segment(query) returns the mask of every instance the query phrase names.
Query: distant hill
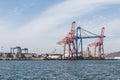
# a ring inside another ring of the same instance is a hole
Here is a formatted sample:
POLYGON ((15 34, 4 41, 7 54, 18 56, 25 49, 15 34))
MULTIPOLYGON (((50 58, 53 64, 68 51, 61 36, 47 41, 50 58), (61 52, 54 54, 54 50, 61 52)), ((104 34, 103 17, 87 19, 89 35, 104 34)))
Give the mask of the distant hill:
POLYGON ((120 57, 120 51, 118 52, 113 52, 106 55, 106 57, 120 57))

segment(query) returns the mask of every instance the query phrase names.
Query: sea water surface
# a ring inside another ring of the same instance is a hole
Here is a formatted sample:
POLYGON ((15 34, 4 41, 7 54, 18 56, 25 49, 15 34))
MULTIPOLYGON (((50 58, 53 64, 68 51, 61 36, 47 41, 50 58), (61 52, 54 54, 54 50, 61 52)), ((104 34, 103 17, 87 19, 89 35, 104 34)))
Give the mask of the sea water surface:
POLYGON ((73 61, 65 60, 43 60, 39 61, 0 61, 0 80, 120 80, 120 60, 77 60, 73 61))

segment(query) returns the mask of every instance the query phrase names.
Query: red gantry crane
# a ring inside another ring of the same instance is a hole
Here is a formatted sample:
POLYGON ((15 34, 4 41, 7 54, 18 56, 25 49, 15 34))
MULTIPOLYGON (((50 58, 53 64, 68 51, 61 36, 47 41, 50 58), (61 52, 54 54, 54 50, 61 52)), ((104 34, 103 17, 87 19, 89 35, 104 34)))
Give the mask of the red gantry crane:
POLYGON ((68 59, 73 58, 74 58, 76 52, 74 51, 76 51, 75 47, 74 38, 75 28, 75 24, 76 24, 74 20, 72 23, 72 24, 70 32, 68 32, 67 36, 58 42, 56 43, 60 44, 64 44, 63 48, 64 46, 64 60, 66 58, 65 55, 67 50, 65 49, 68 48, 68 59))
POLYGON ((104 59, 104 49, 103 38, 105 29, 106 28, 102 27, 101 32, 101 37, 97 39, 97 40, 93 42, 88 45, 90 47, 94 46, 94 58, 96 58, 100 59, 100 58, 104 59), (98 56, 96 56, 96 53, 98 53, 98 56))

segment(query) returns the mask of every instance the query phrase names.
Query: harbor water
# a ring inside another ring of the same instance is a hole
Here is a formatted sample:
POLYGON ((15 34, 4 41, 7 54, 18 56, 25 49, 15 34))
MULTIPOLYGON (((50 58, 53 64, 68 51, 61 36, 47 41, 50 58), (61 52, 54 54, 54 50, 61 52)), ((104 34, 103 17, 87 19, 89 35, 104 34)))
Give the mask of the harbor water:
POLYGON ((27 60, 29 61, 2 61, 1 59, 0 64, 0 80, 120 80, 120 60, 77 60, 73 61, 65 60, 49 60, 33 61, 27 60))

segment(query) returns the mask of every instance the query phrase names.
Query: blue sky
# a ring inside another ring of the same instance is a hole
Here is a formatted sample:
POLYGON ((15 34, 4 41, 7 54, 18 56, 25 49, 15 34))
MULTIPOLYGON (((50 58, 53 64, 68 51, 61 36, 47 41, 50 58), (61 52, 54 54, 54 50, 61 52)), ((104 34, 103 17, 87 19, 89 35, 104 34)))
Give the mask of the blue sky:
MULTIPOLYGON (((36 17, 42 13, 42 12, 46 10, 51 6, 54 4, 58 4, 56 3, 60 2, 60 0, 56 1, 58 0, 47 1, 49 0, 28 0, 30 1, 24 0, 17 0, 19 1, 13 0, 0 0, 0 17, 4 20, 10 22, 9 24, 13 23, 15 25, 14 26, 18 26, 19 24, 19 26, 23 25, 28 22, 32 19, 36 18, 36 17)), ((10 25, 12 26, 14 25, 12 25, 10 25)))
MULTIPOLYGON (((25 47, 29 48, 30 53, 31 52, 46 53, 52 52, 55 48, 58 53, 62 53, 63 49, 63 47, 55 43, 64 37, 65 37, 67 33, 70 29, 72 21, 76 21, 76 27, 80 26, 94 33, 100 34, 100 28, 104 26, 106 30, 105 31, 105 35, 107 36, 105 40, 105 51, 106 53, 116 51, 120 51, 120 35, 119 37, 120 31, 120 14, 120 1, 118 0, 88 0, 39 0, 0 0, 0 38, 1 36, 0 42, 0 46, 4 48, 1 49, 8 52, 10 47, 20 46, 24 48, 25 47)), ((94 41, 97 39, 93 39, 86 41, 85 39, 84 44, 84 49, 86 49, 88 43, 92 41, 94 41)))

